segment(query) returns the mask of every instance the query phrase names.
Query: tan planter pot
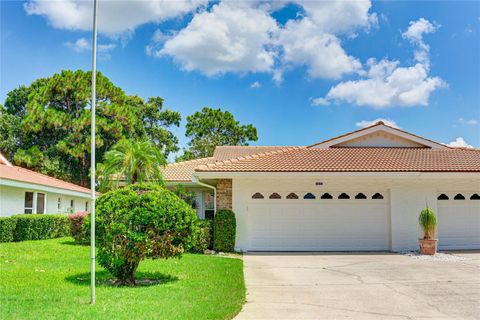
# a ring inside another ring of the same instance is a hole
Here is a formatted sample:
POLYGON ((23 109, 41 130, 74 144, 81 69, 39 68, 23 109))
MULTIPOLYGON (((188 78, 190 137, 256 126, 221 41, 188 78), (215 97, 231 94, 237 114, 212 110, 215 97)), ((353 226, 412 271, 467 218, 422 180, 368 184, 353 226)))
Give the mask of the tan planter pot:
POLYGON ((437 251, 437 244, 438 240, 436 239, 419 239, 419 243, 420 251, 421 254, 430 255, 434 255, 437 251))

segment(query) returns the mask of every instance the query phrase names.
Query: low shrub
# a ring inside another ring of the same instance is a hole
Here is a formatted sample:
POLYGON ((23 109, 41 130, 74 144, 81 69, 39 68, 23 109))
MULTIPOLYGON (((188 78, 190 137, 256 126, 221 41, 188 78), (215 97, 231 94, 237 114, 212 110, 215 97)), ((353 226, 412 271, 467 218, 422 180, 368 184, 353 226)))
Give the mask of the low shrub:
POLYGON ((196 253, 202 253, 209 249, 213 249, 213 220, 199 220, 199 231, 195 240, 195 246, 189 251, 196 253))
POLYGON ((23 214, 12 216, 16 220, 16 224, 14 234, 14 241, 37 240, 54 238, 68 236, 69 234, 69 225, 66 215, 56 214, 44 214, 40 215, 30 214, 32 215, 23 214))
POLYGON ((215 214, 214 221, 214 251, 233 252, 235 245, 236 227, 236 221, 234 211, 226 209, 221 209, 215 214))
POLYGON ((97 201, 96 231, 98 251, 97 256, 99 264, 109 271, 116 278, 118 283, 124 285, 135 285, 134 275, 139 263, 146 258, 161 258, 180 257, 185 250, 189 250, 193 247, 199 231, 197 214, 191 207, 172 192, 153 184, 134 184, 102 194, 97 201))
POLYGON ((14 239, 14 233, 16 225, 16 219, 11 217, 0 217, 0 242, 12 242, 14 239))
POLYGON ((435 237, 435 232, 437 224, 436 216, 433 210, 427 207, 421 211, 421 212, 419 216, 419 224, 422 229, 424 233, 424 239, 434 239, 435 237))
POLYGON ((90 240, 90 231, 88 227, 88 222, 87 224, 85 220, 89 218, 89 213, 85 211, 81 211, 68 215, 68 220, 70 228, 70 235, 74 238, 77 243, 82 244, 87 244, 90 240))

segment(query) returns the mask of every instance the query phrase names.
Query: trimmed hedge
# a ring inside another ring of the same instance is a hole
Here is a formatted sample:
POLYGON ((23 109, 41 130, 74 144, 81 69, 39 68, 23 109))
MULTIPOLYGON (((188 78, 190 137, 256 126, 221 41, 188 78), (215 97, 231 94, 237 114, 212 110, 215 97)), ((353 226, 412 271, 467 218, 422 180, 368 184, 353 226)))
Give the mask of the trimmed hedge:
POLYGON ((199 220, 199 228, 200 230, 196 237, 194 247, 189 251, 196 253, 203 253, 207 250, 213 248, 213 220, 199 220))
POLYGON ((14 239, 14 233, 16 225, 17 220, 15 218, 9 217, 0 217, 0 242, 12 242, 14 239))
POLYGON ((215 214, 214 221, 214 251, 233 252, 235 246, 236 224, 235 213, 231 210, 225 209, 221 209, 215 214))
POLYGON ((54 238, 68 236, 70 235, 68 221, 66 215, 56 214, 44 214, 40 215, 30 214, 32 215, 23 214, 11 217, 16 220, 16 225, 13 238, 14 241, 37 240, 54 238))
POLYGON ((68 220, 70 227, 70 235, 74 238, 77 243, 82 244, 86 244, 90 242, 90 231, 85 220, 89 218, 89 212, 81 211, 68 215, 68 220))

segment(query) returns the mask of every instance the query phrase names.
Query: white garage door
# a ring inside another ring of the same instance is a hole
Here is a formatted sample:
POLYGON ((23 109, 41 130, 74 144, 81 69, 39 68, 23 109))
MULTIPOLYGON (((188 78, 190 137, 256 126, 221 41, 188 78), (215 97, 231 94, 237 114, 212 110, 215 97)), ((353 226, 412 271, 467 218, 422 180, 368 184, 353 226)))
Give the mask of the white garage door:
POLYGON ((387 191, 377 193, 367 192, 360 193, 356 192, 314 194, 301 192, 284 194, 274 193, 258 194, 247 204, 250 250, 267 251, 352 251, 389 250, 389 216, 387 191))
POLYGON ((439 248, 444 250, 449 249, 480 249, 480 197, 479 193, 469 192, 445 192, 438 195, 438 231, 437 236, 439 240, 439 248))

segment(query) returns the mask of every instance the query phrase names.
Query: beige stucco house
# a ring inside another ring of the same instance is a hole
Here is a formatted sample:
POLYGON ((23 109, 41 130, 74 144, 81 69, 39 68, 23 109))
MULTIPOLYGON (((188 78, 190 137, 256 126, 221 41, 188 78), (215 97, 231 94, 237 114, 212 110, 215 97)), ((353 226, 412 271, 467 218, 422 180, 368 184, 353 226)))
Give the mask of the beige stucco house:
POLYGON ((480 149, 452 148, 431 140, 379 123, 372 126, 308 146, 286 147, 218 147, 212 157, 168 165, 164 172, 168 185, 183 185, 196 191, 198 201, 197 212, 201 218, 212 216, 216 209, 229 208, 235 212, 237 221, 236 250, 244 251, 396 251, 417 249, 420 232, 417 220, 420 210, 427 205, 437 213, 438 227, 437 234, 440 249, 480 249, 480 149))

